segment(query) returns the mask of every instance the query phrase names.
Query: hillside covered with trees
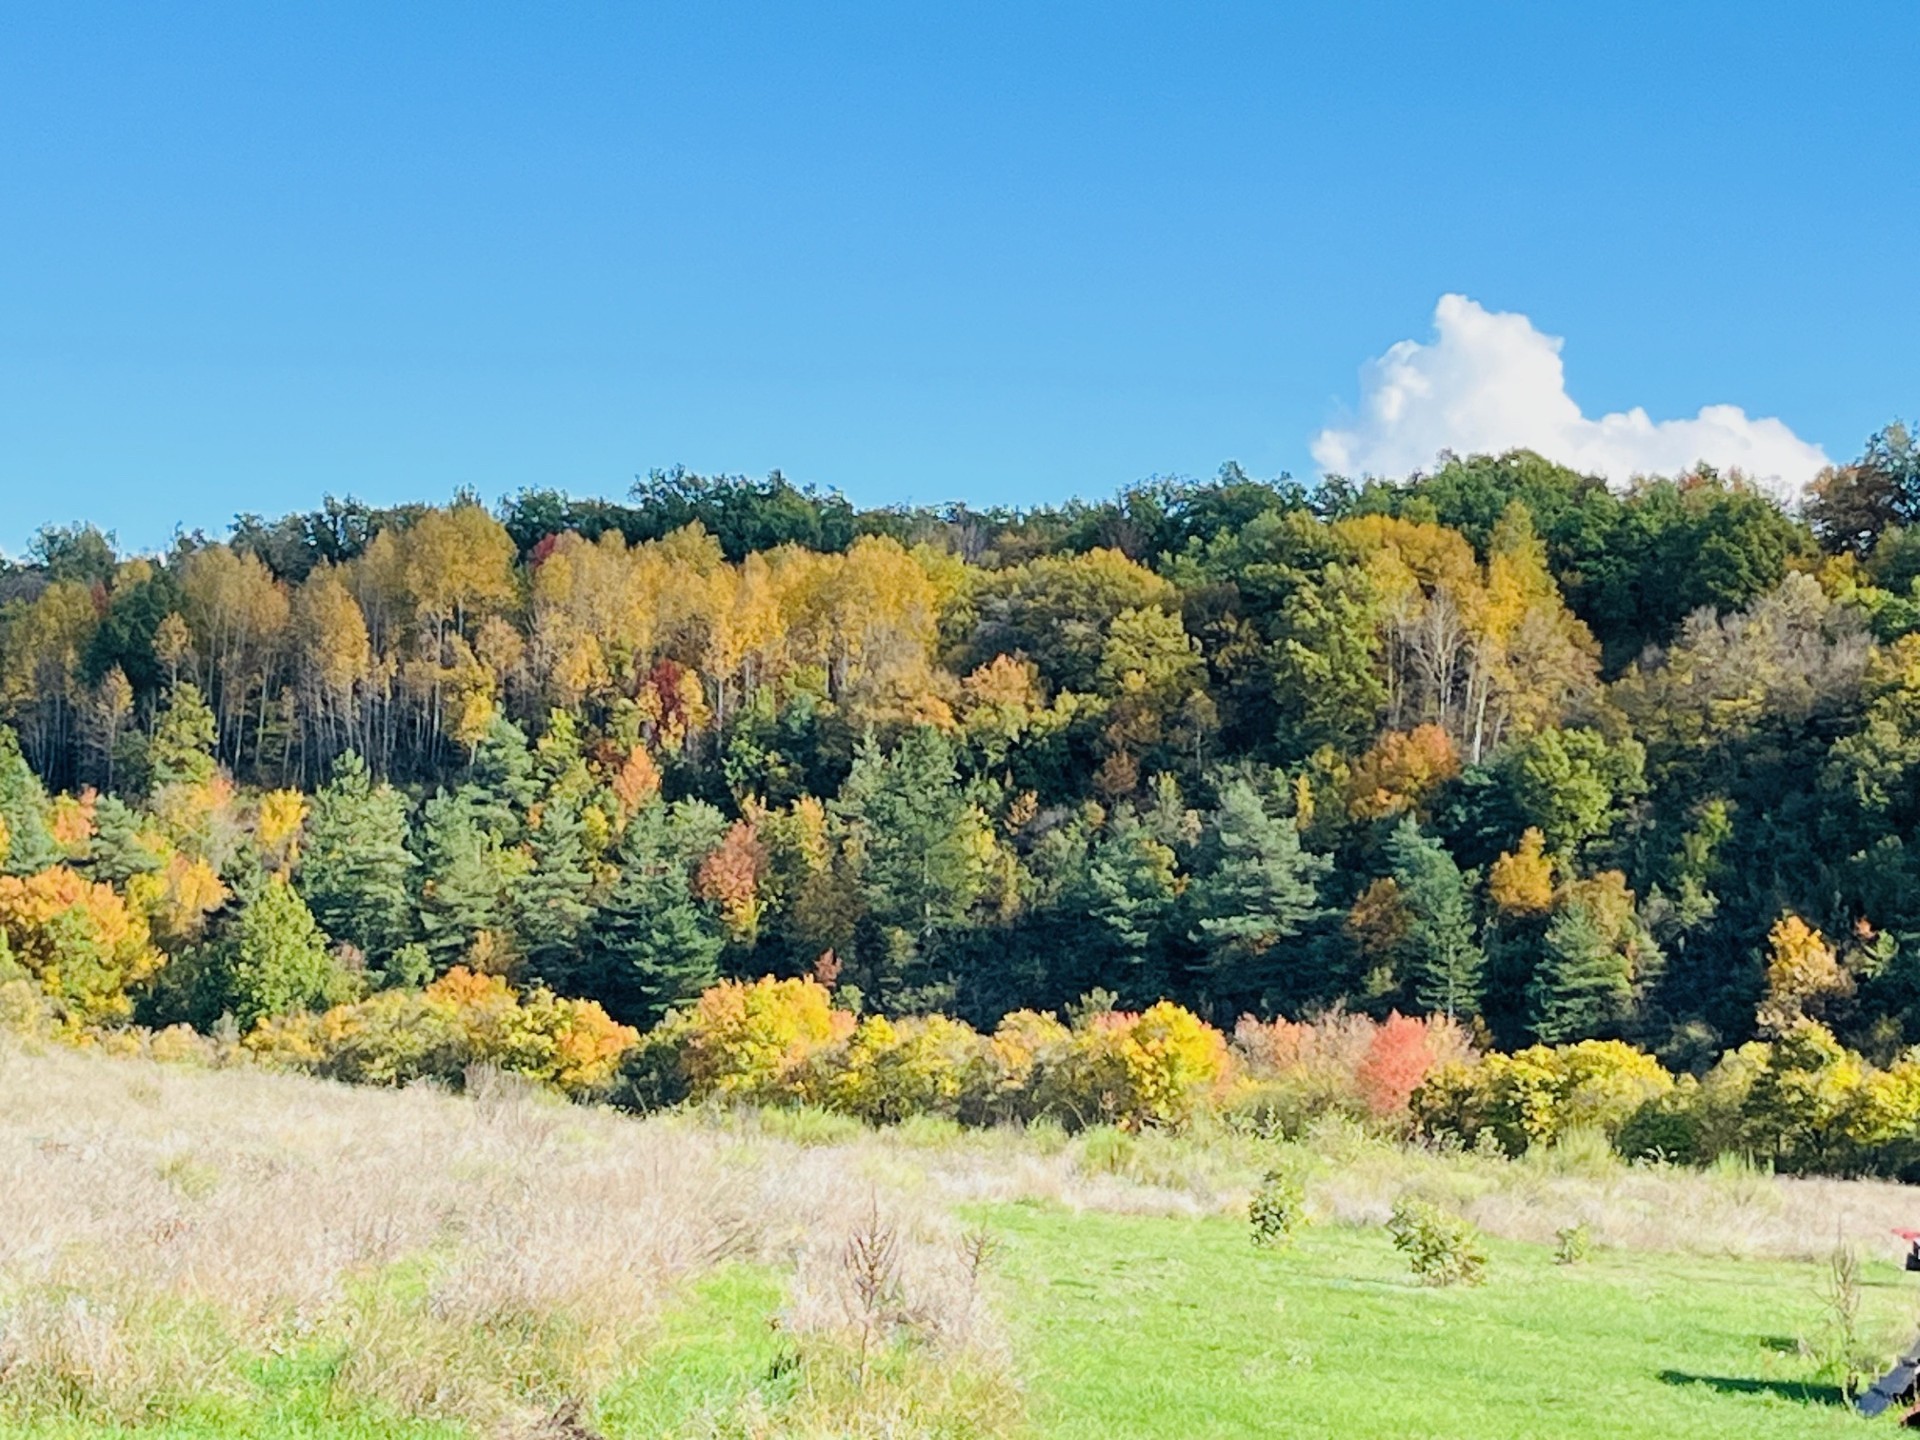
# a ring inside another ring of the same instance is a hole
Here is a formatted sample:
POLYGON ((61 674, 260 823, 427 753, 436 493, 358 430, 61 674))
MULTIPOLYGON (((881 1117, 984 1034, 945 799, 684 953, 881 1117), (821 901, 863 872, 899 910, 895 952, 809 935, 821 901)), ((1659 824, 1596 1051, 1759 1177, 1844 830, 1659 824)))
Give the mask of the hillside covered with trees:
POLYGON ((654 474, 622 504, 525 491, 492 512, 475 499, 383 510, 331 499, 311 514, 239 518, 226 540, 183 534, 165 555, 123 556, 102 528, 47 529, 0 578, 1 938, 62 1024, 239 1027, 392 991, 396 1003, 451 971, 551 1007, 592 1000, 619 1024, 646 1027, 723 977, 813 976, 871 1014, 949 1013, 986 1027, 1011 1011, 1176 1001, 1223 1026, 1241 1014, 1448 1014, 1496 1046, 1625 1038, 1682 1071, 1810 1020, 1883 1065, 1920 1035, 1920 446, 1897 424, 1820 482, 1800 514, 1710 470, 1615 490, 1526 453, 1453 460, 1402 483, 1262 484, 1229 465, 1213 483, 1145 483, 1108 501, 1027 512, 869 509, 785 482, 654 474))

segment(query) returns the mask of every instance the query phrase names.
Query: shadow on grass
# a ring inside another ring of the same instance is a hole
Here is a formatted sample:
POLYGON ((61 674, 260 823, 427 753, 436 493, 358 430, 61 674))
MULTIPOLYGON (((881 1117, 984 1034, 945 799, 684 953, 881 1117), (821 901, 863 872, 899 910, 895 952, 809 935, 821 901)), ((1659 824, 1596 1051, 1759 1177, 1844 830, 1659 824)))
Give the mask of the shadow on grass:
POLYGON ((1803 1404, 1837 1406, 1847 1404, 1846 1397, 1840 1385, 1694 1374, 1666 1369, 1658 1375, 1663 1383, 1676 1386, 1701 1385, 1727 1395, 1769 1395, 1803 1404))

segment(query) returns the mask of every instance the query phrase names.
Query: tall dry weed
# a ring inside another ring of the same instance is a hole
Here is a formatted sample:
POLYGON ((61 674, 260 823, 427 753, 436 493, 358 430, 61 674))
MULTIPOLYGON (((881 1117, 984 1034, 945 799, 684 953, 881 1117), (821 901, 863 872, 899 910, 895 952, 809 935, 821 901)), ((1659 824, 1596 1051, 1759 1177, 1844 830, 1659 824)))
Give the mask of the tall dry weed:
POLYGON ((639 1120, 560 1104, 503 1076, 472 1075, 470 1099, 420 1087, 402 1092, 356 1089, 249 1070, 199 1071, 53 1050, 32 1056, 0 1041, 0 1318, 0 1411, 137 1425, 183 1401, 246 1384, 233 1360, 323 1341, 339 1357, 334 1384, 342 1393, 504 1434, 540 1415, 583 1412, 598 1388, 643 1351, 651 1327, 685 1282, 732 1258, 785 1266, 796 1274, 789 1325, 826 1340, 843 1334, 832 1263, 867 1204, 901 1235, 897 1263, 920 1343, 970 1345, 982 1321, 965 1295, 945 1215, 819 1153, 768 1138, 746 1145, 699 1125, 639 1120))

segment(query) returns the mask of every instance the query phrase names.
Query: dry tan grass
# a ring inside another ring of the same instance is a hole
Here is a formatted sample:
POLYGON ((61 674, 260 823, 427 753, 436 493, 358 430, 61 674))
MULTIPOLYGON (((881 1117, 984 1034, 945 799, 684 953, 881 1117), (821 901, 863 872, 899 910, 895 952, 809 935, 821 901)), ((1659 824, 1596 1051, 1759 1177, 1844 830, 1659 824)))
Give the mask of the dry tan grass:
POLYGON ((928 1198, 905 1195, 865 1169, 765 1136, 750 1144, 701 1128, 568 1107, 497 1079, 476 1085, 473 1097, 353 1089, 249 1070, 209 1072, 0 1044, 0 1336, 0 1377, 12 1408, 134 1420, 168 1399, 233 1384, 232 1350, 266 1353, 322 1336, 342 1350, 337 1386, 417 1415, 454 1417, 505 1434, 527 1416, 582 1402, 643 1347, 650 1324, 684 1281, 732 1258, 783 1265, 795 1275, 788 1326, 842 1343, 860 1327, 847 1299, 849 1235, 880 1222, 896 1236, 890 1308, 867 1321, 887 1341, 904 1330, 934 1346, 990 1350, 982 1309, 962 1263, 959 1230, 928 1198))
POLYGON ((1310 1205, 1330 1223, 1377 1224, 1409 1189, 1449 1205, 1497 1236, 1541 1242, 1581 1222, 1603 1246, 1818 1259, 1844 1239, 1866 1252, 1893 1247, 1887 1230, 1920 1218, 1920 1192, 1893 1184, 1781 1179, 1732 1166, 1704 1173, 1624 1166, 1590 1143, 1522 1160, 1421 1152, 1329 1122, 1296 1148, 1224 1130, 1183 1135, 978 1131, 925 1122, 876 1133, 828 1116, 690 1115, 643 1120, 563 1105, 498 1078, 476 1077, 468 1096, 354 1089, 245 1069, 213 1072, 0 1043, 0 1409, 135 1422, 178 1397, 237 1385, 232 1353, 269 1354, 321 1342, 339 1357, 338 1390, 505 1436, 591 1400, 612 1375, 643 1359, 653 1323, 686 1282, 733 1258, 776 1267, 789 1281, 782 1323, 806 1355, 827 1357, 798 1411, 728 1416, 724 1434, 901 1436, 991 1431, 992 1421, 938 1432, 928 1414, 1011 1414, 1010 1367, 983 1297, 983 1254, 953 1213, 966 1205, 1028 1200, 1081 1209, 1184 1216, 1241 1213, 1252 1182, 1285 1152, 1309 1171, 1310 1205), (891 1372, 904 1336, 934 1364, 891 1372))
POLYGON ((1864 1253, 1899 1253, 1894 1227, 1920 1227, 1920 1189, 1891 1182, 1780 1177, 1735 1164, 1702 1171, 1626 1164, 1592 1142, 1517 1160, 1470 1154, 1445 1154, 1371 1138, 1353 1125, 1333 1120, 1294 1147, 1224 1131, 1122 1136, 1098 1131, 1075 1137, 1002 1131, 959 1134, 939 1144, 920 1143, 910 1131, 869 1133, 833 1143, 834 1162, 885 1177, 895 1189, 936 1195, 950 1205, 1039 1201, 1077 1210, 1172 1216, 1242 1213, 1252 1184, 1284 1155, 1306 1167, 1311 1207, 1323 1221, 1357 1225, 1384 1224, 1395 1198, 1411 1189, 1455 1209, 1495 1236, 1550 1245, 1561 1227, 1584 1222, 1597 1243, 1622 1249, 1822 1261, 1842 1240, 1864 1253))

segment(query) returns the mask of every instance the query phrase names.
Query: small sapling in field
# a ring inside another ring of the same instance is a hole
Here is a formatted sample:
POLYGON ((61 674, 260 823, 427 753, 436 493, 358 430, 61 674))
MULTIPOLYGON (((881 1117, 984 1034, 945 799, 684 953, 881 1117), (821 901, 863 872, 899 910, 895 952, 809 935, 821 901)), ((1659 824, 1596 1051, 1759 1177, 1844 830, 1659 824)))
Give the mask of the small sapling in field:
POLYGON ((1414 1274, 1425 1284, 1440 1286, 1458 1284, 1477 1285, 1483 1283, 1487 1256, 1484 1241, 1477 1229, 1463 1218, 1448 1213, 1430 1203, 1405 1195, 1395 1202, 1387 1228, 1396 1248, 1407 1255, 1414 1274))
POLYGON ((1254 1189, 1249 1201, 1249 1219, 1252 1242, 1257 1248, 1282 1249, 1290 1246, 1306 1222, 1304 1185, 1297 1176, 1278 1170, 1269 1170, 1254 1189))

